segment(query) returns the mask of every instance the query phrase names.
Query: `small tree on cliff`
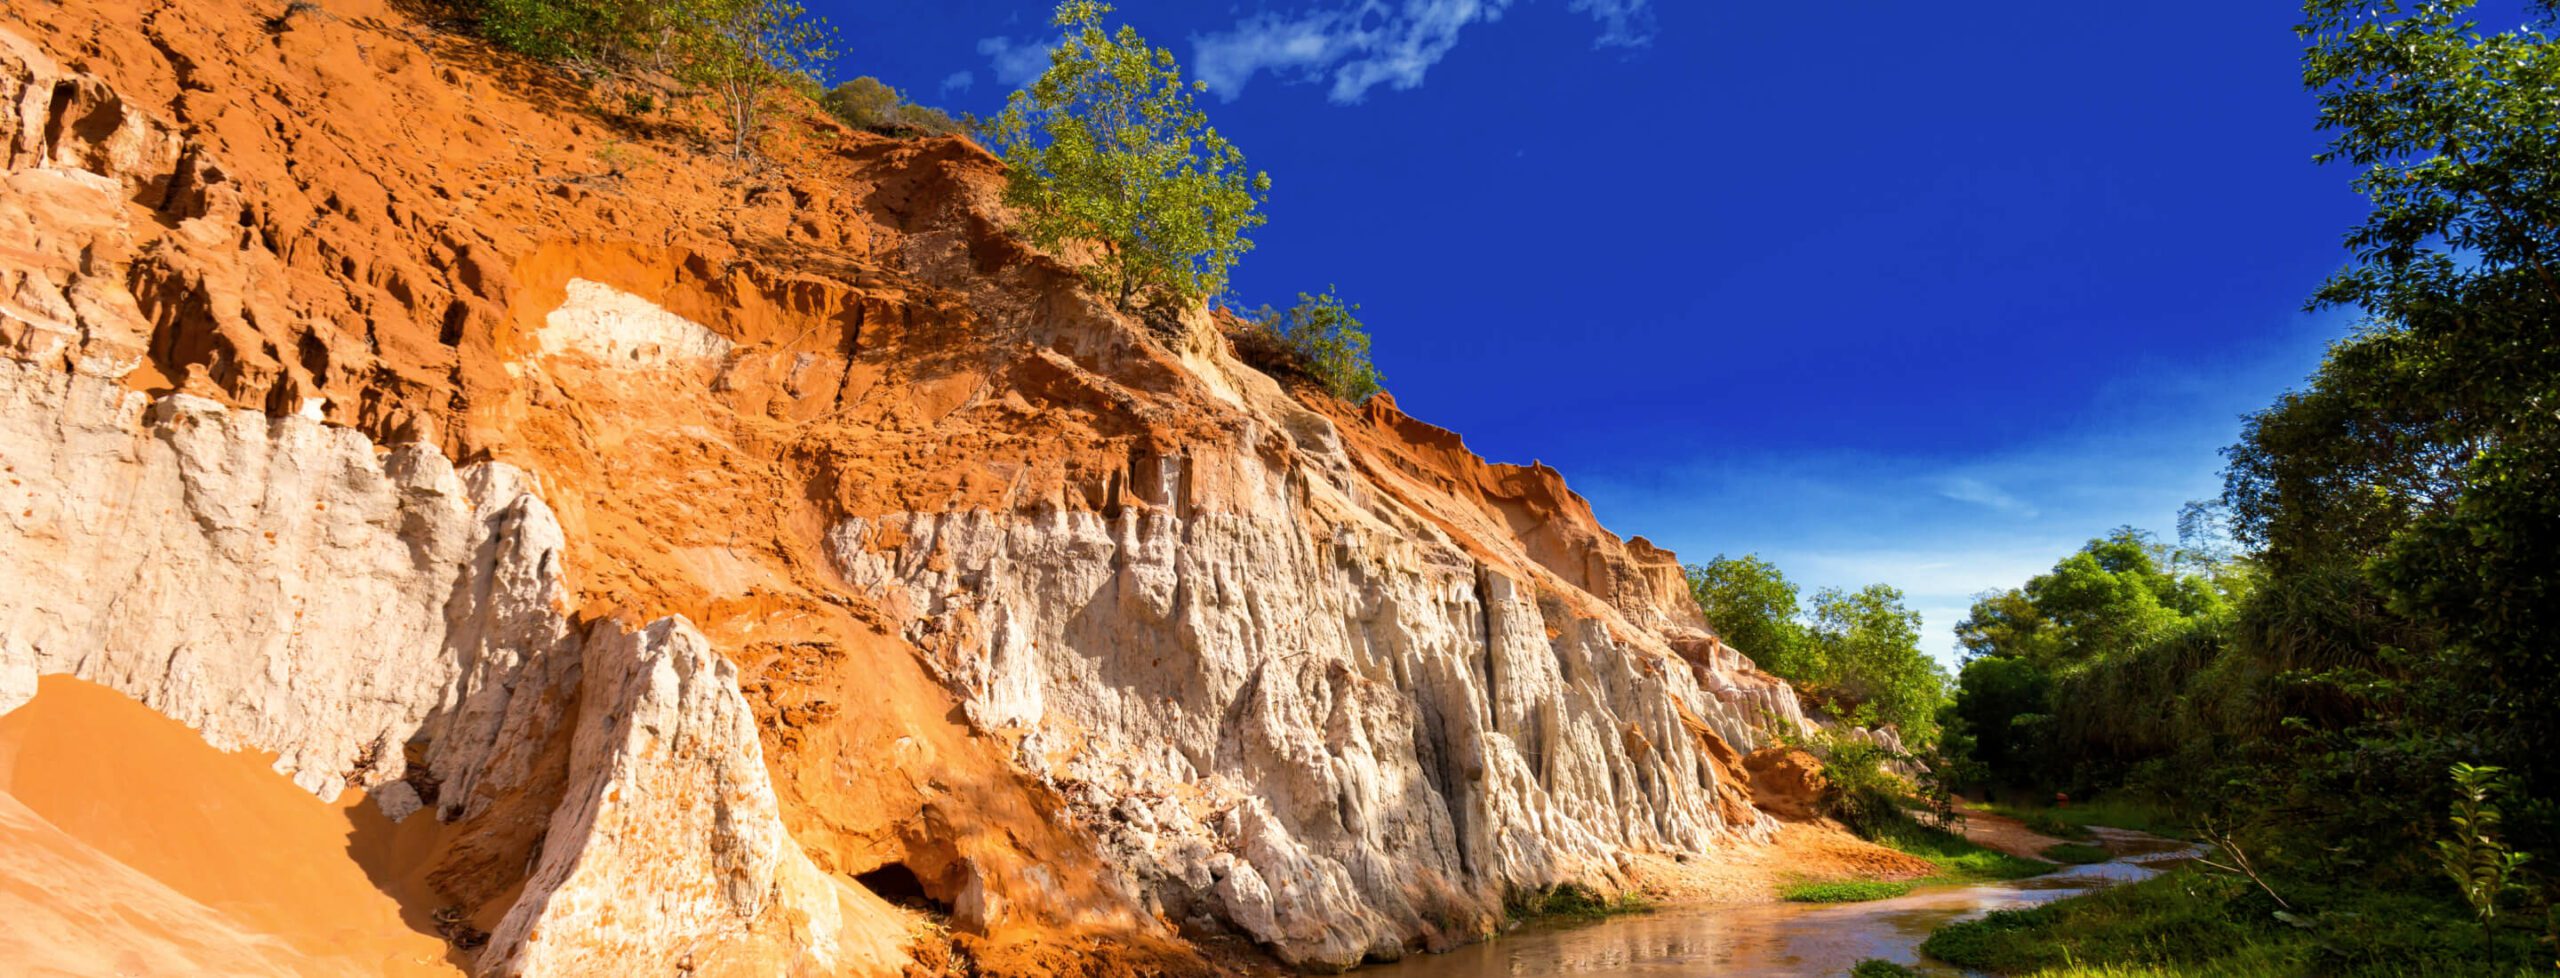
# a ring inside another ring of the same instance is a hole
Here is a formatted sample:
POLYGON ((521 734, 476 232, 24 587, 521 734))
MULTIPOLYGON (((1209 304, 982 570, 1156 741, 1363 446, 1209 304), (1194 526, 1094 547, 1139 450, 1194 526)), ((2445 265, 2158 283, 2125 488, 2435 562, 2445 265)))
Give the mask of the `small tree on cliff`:
POLYGON ((1184 82, 1171 51, 1152 47, 1129 26, 1106 33, 1101 18, 1113 8, 1096 0, 1064 0, 1053 22, 1067 32, 1042 76, 1011 99, 989 128, 1011 169, 1004 199, 1025 214, 1025 231, 1035 244, 1052 250, 1070 242, 1091 242, 1101 254, 1083 270, 1091 284, 1128 310, 1143 296, 1187 303, 1221 293, 1233 263, 1253 245, 1244 233, 1264 222, 1258 206, 1268 193, 1268 176, 1247 173, 1242 154, 1209 124, 1192 100, 1203 84, 1184 82))
POLYGON ((731 128, 733 155, 742 159, 751 155, 771 90, 795 83, 815 84, 811 74, 834 57, 832 29, 822 20, 812 16, 795 0, 688 0, 683 4, 688 28, 679 36, 686 49, 678 71, 681 78, 710 92, 731 128))

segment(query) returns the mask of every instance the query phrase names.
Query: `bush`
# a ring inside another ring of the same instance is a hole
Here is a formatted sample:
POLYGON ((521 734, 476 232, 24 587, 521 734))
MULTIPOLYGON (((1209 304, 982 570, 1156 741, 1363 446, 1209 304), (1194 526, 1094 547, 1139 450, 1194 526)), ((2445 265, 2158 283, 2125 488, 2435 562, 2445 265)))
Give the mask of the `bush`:
POLYGON ((748 156, 773 88, 814 85, 813 72, 833 58, 834 35, 823 19, 810 14, 795 0, 453 0, 459 8, 477 18, 481 34, 498 45, 539 58, 606 73, 637 65, 666 72, 712 96, 731 128, 733 153, 748 156))
POLYGON ((830 89, 820 99, 820 105, 851 127, 881 134, 902 137, 948 135, 960 132, 961 126, 942 110, 909 102, 897 89, 869 76, 861 76, 830 89))
POLYGON ((1331 287, 1322 295, 1299 294, 1299 302, 1283 316, 1266 313, 1263 328, 1275 336, 1298 368, 1339 399, 1357 406, 1381 391, 1383 379, 1370 361, 1370 338, 1355 315, 1360 306, 1342 302, 1331 287))
POLYGON ((1911 820, 1899 805, 1904 785, 1883 766, 1895 756, 1880 745, 1834 738, 1823 745, 1823 772, 1826 788, 1822 803, 1825 813, 1860 835, 1873 839, 1911 820))
POLYGON ((2484 945, 2479 929, 2461 926, 2463 911, 2446 900, 2279 881, 2294 909, 2287 911, 2247 879, 2183 870, 2022 911, 2006 911, 1939 929, 1921 946, 1924 953, 1964 968, 2007 974, 2075 975, 2126 974, 2226 975, 2256 978, 2347 978, 2521 974, 2491 962, 2522 960, 2532 941, 2522 934, 2504 935, 2498 949, 2484 945))
POLYGON ((495 44, 541 59, 574 63, 593 68, 613 68, 654 48, 661 28, 677 20, 677 7, 671 0, 479 0, 464 5, 478 17, 481 33, 495 44))
POLYGON ((1568 882, 1545 888, 1515 891, 1505 902, 1508 915, 1516 920, 1548 918, 1590 919, 1645 912, 1654 909, 1651 901, 1631 891, 1612 899, 1587 886, 1568 882))
POLYGON ((1782 899, 1790 902, 1833 903, 1865 902, 1893 898, 1908 894, 1913 889, 1910 883, 1877 881, 1831 881, 1795 885, 1781 892, 1782 899))
POLYGON ((1849 974, 1851 978, 1921 978, 1921 973, 1909 967, 1893 962, 1881 959, 1866 959, 1855 964, 1849 974))

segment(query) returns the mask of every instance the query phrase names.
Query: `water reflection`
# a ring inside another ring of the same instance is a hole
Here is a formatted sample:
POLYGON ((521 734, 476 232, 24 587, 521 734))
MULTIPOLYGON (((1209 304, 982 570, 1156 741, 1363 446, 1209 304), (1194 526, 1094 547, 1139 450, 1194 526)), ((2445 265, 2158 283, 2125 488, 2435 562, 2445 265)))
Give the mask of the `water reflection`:
POLYGON ((1357 972, 1365 978, 1665 978, 1840 978, 1857 960, 1880 958, 1910 965, 1928 974, 1959 975, 1964 972, 1920 959, 1916 946, 1939 926, 1994 910, 2037 905, 2105 886, 2142 879, 2200 854, 2182 842, 2115 830, 2104 830, 2097 843, 2116 855, 2112 861, 2062 869, 2048 875, 2008 883, 1924 889, 1897 899, 1837 906, 1775 905, 1680 909, 1577 925, 1534 928, 1442 955, 1426 955, 1357 972))

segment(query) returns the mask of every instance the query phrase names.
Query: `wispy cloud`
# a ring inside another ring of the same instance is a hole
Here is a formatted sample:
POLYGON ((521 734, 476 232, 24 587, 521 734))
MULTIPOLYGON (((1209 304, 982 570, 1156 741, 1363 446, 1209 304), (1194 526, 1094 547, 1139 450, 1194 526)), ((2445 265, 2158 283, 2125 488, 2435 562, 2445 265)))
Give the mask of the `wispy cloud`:
MULTIPOLYGON (((1405 91, 1422 85, 1428 72, 1457 45, 1461 32, 1472 25, 1498 20, 1516 0, 1406 0, 1396 5, 1383 0, 1351 0, 1289 14, 1265 12, 1247 18, 1225 32, 1194 36, 1193 72, 1224 100, 1238 97, 1256 75, 1266 72, 1292 83, 1329 82, 1328 99, 1339 104, 1361 103, 1378 85, 1405 91)), ((1648 0, 1570 0, 1568 8, 1589 15, 1602 25, 1594 46, 1629 48, 1650 44, 1655 28, 1648 0)))
POLYGON ((2261 408, 2303 377, 2344 325, 2330 317, 2307 317, 2251 355, 2216 363, 2143 363, 2129 366, 2115 381, 2090 392, 2085 403, 2055 411, 2042 436, 1954 454, 1800 450, 1740 452, 1627 469, 1569 474, 1612 530, 1645 535, 1694 562, 1724 554, 1760 553, 1808 588, 1890 583, 1925 617, 1927 649, 1952 664, 1956 649, 1953 631, 1979 593, 2019 585, 2089 540, 2125 524, 2173 535, 2180 505, 2220 493, 2221 448, 2237 438, 2242 413, 2261 408))
POLYGON ((1594 46, 1629 48, 1649 46, 1656 32, 1656 23, 1647 0, 1570 0, 1569 9, 1588 14, 1602 24, 1604 31, 1594 40, 1594 46))
POLYGON ((1939 483, 1938 493, 1951 500, 1976 504, 1997 511, 2032 517, 2037 514, 2035 507, 1988 482, 1966 475, 1952 474, 1942 478, 1939 483))
POLYGON ((995 81, 1010 87, 1021 87, 1038 78, 1049 66, 1051 53, 1059 42, 1055 40, 1019 40, 1004 36, 981 38, 976 45, 977 53, 988 59, 991 75, 995 81))
POLYGON ((939 95, 948 96, 957 93, 967 93, 974 88, 976 78, 973 72, 965 70, 955 72, 943 78, 938 85, 939 95))

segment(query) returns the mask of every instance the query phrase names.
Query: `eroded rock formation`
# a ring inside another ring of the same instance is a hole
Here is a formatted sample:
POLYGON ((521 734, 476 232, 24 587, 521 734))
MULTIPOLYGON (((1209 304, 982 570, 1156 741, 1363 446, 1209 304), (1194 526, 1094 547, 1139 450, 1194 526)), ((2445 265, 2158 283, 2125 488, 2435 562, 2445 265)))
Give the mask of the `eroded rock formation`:
POLYGON ((0 26, 0 712, 58 673, 117 688, 226 748, 255 748, 316 797, 361 788, 384 815, 441 826, 412 867, 441 931, 480 975, 877 974, 952 966, 993 974, 1204 972, 1221 936, 1295 964, 1333 968, 1482 937, 1513 893, 1568 882, 1623 887, 1633 858, 1751 844, 1769 832, 1740 761, 1772 724, 1802 724, 1791 692, 1714 638, 1687 599, 1672 555, 1603 530, 1552 469, 1490 464, 1383 398, 1356 410, 1242 364, 1207 313, 1149 326, 1093 302, 1071 272, 1004 233, 996 162, 961 140, 893 141, 793 115, 790 150, 745 171, 654 123, 602 114, 570 82, 365 0, 262 5, 18 5, 0 26))

